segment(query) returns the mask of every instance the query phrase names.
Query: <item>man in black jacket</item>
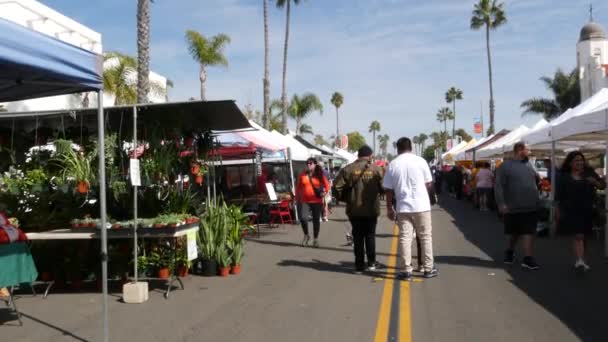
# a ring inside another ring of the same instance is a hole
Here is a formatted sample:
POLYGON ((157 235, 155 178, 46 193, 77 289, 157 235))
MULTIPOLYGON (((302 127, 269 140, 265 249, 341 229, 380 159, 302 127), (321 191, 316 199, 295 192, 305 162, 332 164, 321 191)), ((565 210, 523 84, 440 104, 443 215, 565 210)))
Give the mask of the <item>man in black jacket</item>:
POLYGON ((372 149, 368 146, 364 146, 359 149, 358 154, 359 159, 341 170, 334 182, 334 190, 339 200, 346 202, 346 213, 351 223, 354 246, 356 272, 360 273, 366 269, 365 254, 367 254, 367 270, 371 271, 376 270, 375 234, 377 219, 380 214, 380 195, 383 191, 382 183, 383 175, 381 168, 372 163, 372 149))

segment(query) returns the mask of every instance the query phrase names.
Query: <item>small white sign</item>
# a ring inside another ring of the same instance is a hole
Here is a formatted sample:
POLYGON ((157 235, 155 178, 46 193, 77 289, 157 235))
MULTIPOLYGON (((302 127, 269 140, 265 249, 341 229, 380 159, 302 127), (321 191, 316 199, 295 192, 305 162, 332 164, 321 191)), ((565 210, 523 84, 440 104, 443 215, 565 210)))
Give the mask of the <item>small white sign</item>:
POLYGON ((132 185, 133 186, 141 186, 140 168, 140 164, 138 159, 130 159, 130 177, 132 185))
POLYGON ((265 183, 265 184, 267 191, 268 194, 271 201, 277 201, 278 199, 278 198, 273 185, 272 183, 265 183))
POLYGON ((197 245, 196 240, 196 231, 192 231, 187 233, 187 247, 188 259, 189 261, 197 259, 198 257, 197 245))

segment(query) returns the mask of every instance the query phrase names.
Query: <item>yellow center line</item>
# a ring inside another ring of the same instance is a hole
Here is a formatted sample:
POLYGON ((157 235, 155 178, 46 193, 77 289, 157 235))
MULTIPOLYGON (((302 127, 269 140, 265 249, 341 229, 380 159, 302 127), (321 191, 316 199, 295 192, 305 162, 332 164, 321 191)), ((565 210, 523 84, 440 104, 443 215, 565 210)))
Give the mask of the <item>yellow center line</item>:
POLYGON ((410 283, 403 281, 401 284, 400 292, 399 315, 399 342, 411 342, 412 338, 411 319, 410 296, 410 283))
POLYGON ((398 245, 398 228, 395 224, 393 231, 394 236, 391 242, 391 248, 387 264, 387 272, 386 281, 384 286, 382 299, 379 312, 375 337, 374 342, 388 342, 391 315, 399 314, 398 326, 398 342, 412 342, 410 295, 410 282, 398 282, 399 290, 399 295, 400 301, 397 309, 399 313, 392 313, 392 303, 393 291, 396 280, 397 249, 398 245))

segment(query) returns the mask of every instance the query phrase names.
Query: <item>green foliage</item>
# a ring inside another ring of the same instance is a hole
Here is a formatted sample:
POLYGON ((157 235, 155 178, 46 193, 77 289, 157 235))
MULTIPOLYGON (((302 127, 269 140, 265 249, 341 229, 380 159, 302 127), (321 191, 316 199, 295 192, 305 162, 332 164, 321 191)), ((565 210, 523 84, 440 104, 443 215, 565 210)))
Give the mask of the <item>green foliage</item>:
POLYGON ((153 247, 149 255, 148 259, 151 266, 158 268, 164 268, 169 267, 167 268, 173 269, 175 265, 174 266, 173 259, 173 250, 168 246, 166 242, 163 242, 158 245, 153 247))
POLYGON ((332 94, 331 103, 336 107, 336 111, 337 110, 343 105, 344 99, 343 95, 339 92, 335 92, 332 94))
POLYGON ((231 40, 229 36, 225 34, 219 34, 210 38, 210 39, 200 33, 193 30, 188 30, 185 35, 188 46, 189 53, 198 64, 208 66, 214 66, 218 65, 227 66, 228 62, 223 51, 225 46, 229 44, 231 40))
POLYGON ((568 74, 564 73, 561 69, 557 70, 552 78, 544 76, 540 79, 553 94, 554 99, 540 98, 536 97, 522 102, 521 107, 525 109, 522 115, 535 114, 541 114, 545 119, 550 120, 560 115, 570 108, 574 108, 581 102, 580 93, 580 83, 578 70, 576 68, 568 74))
POLYGON ((312 133, 312 130, 310 126, 306 125, 308 129, 304 133, 302 121, 312 114, 313 112, 318 111, 321 115, 323 112, 323 106, 319 98, 315 94, 311 93, 306 93, 302 96, 294 94, 288 108, 287 112, 290 117, 296 121, 296 134, 312 133))
POLYGON ((428 162, 432 161, 435 157, 435 150, 436 146, 434 145, 432 145, 425 148, 422 154, 422 157, 428 162))
POLYGON ((218 247, 216 251, 216 260, 219 266, 222 267, 228 267, 232 264, 232 259, 229 251, 226 245, 218 246, 218 247))
POLYGON ((95 148, 87 153, 81 152, 77 152, 70 148, 62 154, 57 154, 54 160, 61 167, 61 174, 64 180, 68 180, 73 179, 77 182, 85 182, 90 185, 96 178, 96 172, 94 168, 94 162, 97 157, 97 149, 95 148))
POLYGON ((507 22, 504 6, 504 3, 500 3, 496 0, 479 0, 478 4, 475 4, 471 19, 471 29, 476 30, 486 27, 490 29, 495 29, 507 22))
POLYGON ((456 130, 455 133, 456 136, 460 136, 462 139, 462 140, 467 142, 471 140, 473 137, 467 133, 465 129, 460 128, 456 130))
POLYGON ((347 133, 348 139, 348 147, 349 151, 354 152, 366 144, 365 139, 359 132, 349 132, 351 133, 347 133))
POLYGON ((168 197, 164 208, 164 212, 168 214, 170 213, 185 214, 192 213, 198 201, 198 195, 189 188, 183 191, 173 188, 168 197))

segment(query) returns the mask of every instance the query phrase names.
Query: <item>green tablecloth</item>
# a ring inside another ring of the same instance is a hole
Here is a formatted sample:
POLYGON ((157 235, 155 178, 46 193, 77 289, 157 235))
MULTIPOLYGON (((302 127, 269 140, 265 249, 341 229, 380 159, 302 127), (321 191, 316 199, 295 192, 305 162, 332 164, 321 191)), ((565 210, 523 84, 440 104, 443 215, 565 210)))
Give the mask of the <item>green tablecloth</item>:
POLYGON ((37 278, 38 274, 32 257, 29 248, 26 243, 15 243, 11 244, 4 244, 0 245, 0 287, 8 287, 26 283, 31 283, 37 278))

